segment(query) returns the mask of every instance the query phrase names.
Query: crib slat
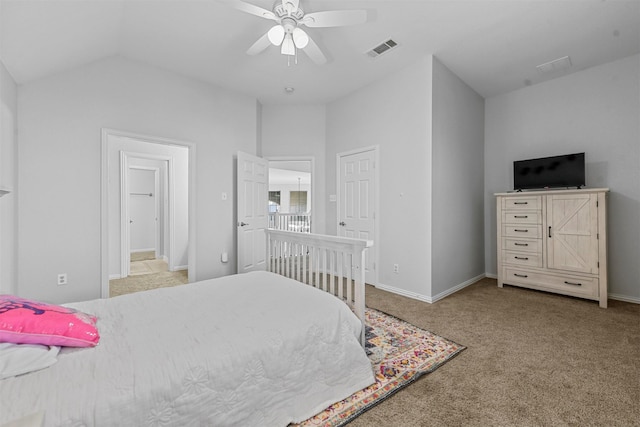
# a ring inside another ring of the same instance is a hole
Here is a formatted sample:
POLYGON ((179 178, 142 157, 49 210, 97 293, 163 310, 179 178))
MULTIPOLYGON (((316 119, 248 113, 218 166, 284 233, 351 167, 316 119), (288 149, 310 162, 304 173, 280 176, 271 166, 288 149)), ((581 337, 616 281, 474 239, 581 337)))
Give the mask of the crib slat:
POLYGON ((348 304, 353 308, 353 294, 352 290, 353 286, 352 281, 353 272, 352 270, 353 266, 352 261, 351 254, 346 254, 347 260, 346 266, 347 274, 346 284, 347 298, 348 304))

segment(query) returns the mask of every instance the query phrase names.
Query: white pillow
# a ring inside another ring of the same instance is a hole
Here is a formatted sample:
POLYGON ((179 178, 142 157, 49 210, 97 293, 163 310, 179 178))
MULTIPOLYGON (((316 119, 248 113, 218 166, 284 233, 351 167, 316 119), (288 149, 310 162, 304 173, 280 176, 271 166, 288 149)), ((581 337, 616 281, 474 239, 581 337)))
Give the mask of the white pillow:
POLYGON ((52 346, 29 344, 0 343, 0 380, 32 372, 46 368, 57 362, 57 357, 60 347, 58 346, 52 346))

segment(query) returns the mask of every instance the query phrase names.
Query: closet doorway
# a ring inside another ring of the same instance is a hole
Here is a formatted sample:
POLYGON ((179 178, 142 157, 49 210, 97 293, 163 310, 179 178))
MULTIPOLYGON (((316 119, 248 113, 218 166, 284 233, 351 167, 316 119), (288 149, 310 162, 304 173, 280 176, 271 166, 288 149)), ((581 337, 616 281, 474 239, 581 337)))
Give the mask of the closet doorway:
POLYGON ((103 298, 139 291, 180 284, 195 281, 195 211, 192 190, 195 180, 195 146, 191 143, 104 129, 102 137, 102 283, 101 294, 103 298))

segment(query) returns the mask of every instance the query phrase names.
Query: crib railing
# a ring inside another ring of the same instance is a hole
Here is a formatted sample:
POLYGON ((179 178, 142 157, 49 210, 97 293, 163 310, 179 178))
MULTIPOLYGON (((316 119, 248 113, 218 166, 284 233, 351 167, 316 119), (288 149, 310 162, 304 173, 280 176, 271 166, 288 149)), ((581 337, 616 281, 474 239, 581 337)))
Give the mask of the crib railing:
POLYGON ((373 245, 372 241, 359 239, 268 229, 267 234, 267 263, 269 271, 294 279, 327 292, 343 300, 351 307, 362 323, 361 342, 364 346, 365 317, 365 250, 373 245))

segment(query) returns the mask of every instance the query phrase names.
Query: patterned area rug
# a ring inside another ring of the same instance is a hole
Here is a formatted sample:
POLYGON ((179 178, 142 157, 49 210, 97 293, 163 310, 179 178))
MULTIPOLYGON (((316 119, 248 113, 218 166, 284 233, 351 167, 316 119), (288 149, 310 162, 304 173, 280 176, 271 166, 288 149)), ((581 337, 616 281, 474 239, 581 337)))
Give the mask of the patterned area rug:
POLYGON ((412 325, 399 319, 376 310, 367 308, 365 313, 366 319, 366 350, 375 372, 376 383, 331 406, 324 411, 296 426, 306 427, 315 426, 330 427, 343 426, 364 412, 425 374, 430 373, 462 351, 465 347, 412 325))

